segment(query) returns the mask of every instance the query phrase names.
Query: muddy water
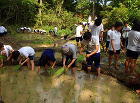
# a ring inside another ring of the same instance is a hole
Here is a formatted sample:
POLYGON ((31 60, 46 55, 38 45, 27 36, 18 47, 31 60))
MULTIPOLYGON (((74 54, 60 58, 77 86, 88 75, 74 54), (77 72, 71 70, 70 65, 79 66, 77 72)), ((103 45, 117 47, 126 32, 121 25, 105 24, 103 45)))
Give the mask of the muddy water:
MULTIPOLYGON (((2 92, 2 99, 3 99, 5 103, 123 103, 138 103, 140 102, 139 97, 139 95, 135 95, 131 90, 120 83, 115 79, 111 77, 103 75, 99 77, 96 76, 96 74, 91 74, 89 75, 83 71, 76 71, 75 74, 71 74, 71 70, 67 75, 65 74, 61 75, 58 79, 52 75, 48 74, 48 71, 42 69, 41 71, 41 75, 37 75, 37 66, 34 71, 35 72, 29 71, 25 65, 23 69, 18 71, 18 73, 17 73, 13 71, 13 67, 4 67, 4 74, 0 73, 0 75, 2 83, 2 88, 1 86, 2 92)), ((56 71, 61 67, 56 67, 55 70, 56 71)))

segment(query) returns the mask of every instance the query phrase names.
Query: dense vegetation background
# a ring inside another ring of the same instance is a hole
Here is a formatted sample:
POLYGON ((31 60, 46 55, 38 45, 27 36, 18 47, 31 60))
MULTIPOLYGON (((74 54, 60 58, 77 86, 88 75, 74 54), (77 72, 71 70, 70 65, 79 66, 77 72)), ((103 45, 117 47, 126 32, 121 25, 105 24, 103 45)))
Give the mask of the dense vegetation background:
POLYGON ((57 26, 59 30, 58 35, 72 33, 75 29, 74 25, 78 23, 83 21, 87 22, 88 15, 93 13, 93 10, 98 17, 104 19, 105 23, 104 25, 105 29, 108 29, 111 25, 109 24, 113 24, 117 21, 122 21, 120 22, 128 21, 132 26, 132 23, 135 18, 140 19, 140 0, 89 0, 0 0, 0 22, 1 26, 3 24, 7 25, 10 32, 11 34, 13 30, 20 26, 30 26, 35 28, 35 29, 39 28, 43 29, 47 31, 55 29, 54 28, 54 26, 57 26), (107 2, 110 1, 110 3, 107 2), (9 28, 13 27, 12 28, 12 29, 9 28))

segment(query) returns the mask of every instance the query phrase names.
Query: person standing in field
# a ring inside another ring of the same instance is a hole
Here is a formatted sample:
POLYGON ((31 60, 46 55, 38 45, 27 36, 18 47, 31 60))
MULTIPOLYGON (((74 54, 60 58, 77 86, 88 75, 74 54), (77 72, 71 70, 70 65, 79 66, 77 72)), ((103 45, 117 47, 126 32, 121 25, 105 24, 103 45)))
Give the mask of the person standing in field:
POLYGON ((123 45, 121 41, 121 33, 120 32, 122 28, 123 24, 120 22, 116 22, 115 25, 115 30, 110 33, 110 37, 109 52, 109 66, 110 68, 113 56, 114 54, 115 60, 115 69, 118 70, 117 65, 118 60, 118 56, 120 53, 120 44, 123 48, 123 45))
POLYGON ((89 15, 88 20, 88 27, 90 25, 91 21, 91 15, 89 15))
POLYGON ((106 54, 107 54, 110 41, 110 34, 113 30, 114 32, 115 27, 113 26, 111 26, 111 28, 107 33, 106 46, 106 54))
POLYGON ((129 32, 128 37, 129 37, 128 40, 127 52, 127 56, 125 64, 125 69, 126 73, 129 73, 128 66, 129 68, 129 63, 130 65, 130 76, 134 75, 133 74, 133 72, 135 68, 136 62, 138 58, 140 50, 140 21, 135 21, 134 24, 133 28, 132 26, 132 31, 129 32))
POLYGON ((66 43, 66 44, 62 46, 61 50, 62 56, 63 60, 62 58, 63 63, 63 67, 68 68, 72 67, 72 72, 73 74, 76 68, 77 52, 77 48, 74 44, 70 43, 66 43), (67 64, 67 63, 70 58, 71 60, 70 64, 67 64))
POLYGON ((82 45, 80 51, 81 56, 82 54, 82 52, 85 45, 88 45, 86 56, 87 60, 87 65, 88 73, 90 74, 91 69, 93 61, 94 61, 95 65, 98 75, 99 77, 100 73, 100 57, 101 59, 100 52, 100 47, 99 38, 95 36, 92 36, 90 32, 86 32, 83 37, 85 39, 82 41, 82 45))
POLYGON ((125 27, 123 27, 122 32, 123 33, 122 38, 122 43, 126 48, 128 44, 128 34, 131 30, 132 29, 128 26, 128 22, 126 20, 125 25, 125 27))
POLYGON ((79 42, 80 40, 80 44, 83 39, 82 37, 83 35, 83 27, 84 27, 82 23, 80 23, 80 25, 76 27, 76 37, 77 47, 79 46, 79 42))
POLYGON ((54 36, 58 36, 57 35, 58 30, 56 26, 55 25, 54 32, 54 36))
POLYGON ((98 39, 98 41, 101 37, 101 44, 103 48, 103 52, 104 51, 103 40, 103 30, 104 32, 102 21, 101 19, 97 19, 96 18, 95 23, 91 23, 89 26, 88 30, 87 31, 88 33, 91 29, 91 32, 92 36, 96 36, 98 39))

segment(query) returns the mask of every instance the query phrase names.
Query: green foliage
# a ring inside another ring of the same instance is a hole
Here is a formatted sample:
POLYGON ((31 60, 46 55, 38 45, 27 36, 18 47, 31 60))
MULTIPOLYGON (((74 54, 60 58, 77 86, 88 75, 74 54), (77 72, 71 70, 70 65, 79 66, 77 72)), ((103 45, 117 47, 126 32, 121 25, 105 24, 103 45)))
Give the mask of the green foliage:
POLYGON ((45 41, 33 41, 34 44, 52 44, 54 42, 52 41, 48 41, 50 40, 43 42, 45 41))
POLYGON ((54 69, 52 67, 49 71, 49 74, 53 75, 52 74, 54 73, 54 69))
POLYGON ((4 68, 1 68, 1 73, 4 74, 4 68))
POLYGON ((80 55, 79 57, 78 55, 77 61, 78 63, 82 63, 86 57, 85 55, 80 55))
POLYGON ((4 56, 0 56, 0 58, 4 59, 2 60, 6 60, 8 59, 4 56))
POLYGON ((16 65, 13 69, 14 71, 18 71, 18 69, 19 69, 21 65, 16 65))
POLYGON ((57 76, 59 76, 64 72, 65 68, 66 67, 63 67, 57 71, 54 75, 57 76))

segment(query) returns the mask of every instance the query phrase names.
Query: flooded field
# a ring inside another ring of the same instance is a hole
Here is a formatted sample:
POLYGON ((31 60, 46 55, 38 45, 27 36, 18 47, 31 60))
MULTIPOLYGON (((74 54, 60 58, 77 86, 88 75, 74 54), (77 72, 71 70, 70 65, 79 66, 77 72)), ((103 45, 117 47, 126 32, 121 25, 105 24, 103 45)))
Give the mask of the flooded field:
MULTIPOLYGON (((28 70, 26 66, 23 66, 18 72, 14 72, 12 66, 6 66, 8 67, 3 67, 3 69, 1 69, 0 78, 1 76, 1 88, 2 98, 5 103, 138 103, 140 102, 139 95, 136 95, 133 91, 117 81, 117 80, 109 76, 102 75, 99 77, 92 73, 90 75, 83 71, 75 71, 75 74, 71 74, 71 71, 68 72, 68 74, 63 74, 59 77, 57 77, 57 78, 52 75, 48 73, 48 70, 41 69, 41 75, 38 75, 37 70, 37 66, 33 72, 29 70, 28 70)), ((55 72, 59 69, 62 67, 55 67, 55 72)))

